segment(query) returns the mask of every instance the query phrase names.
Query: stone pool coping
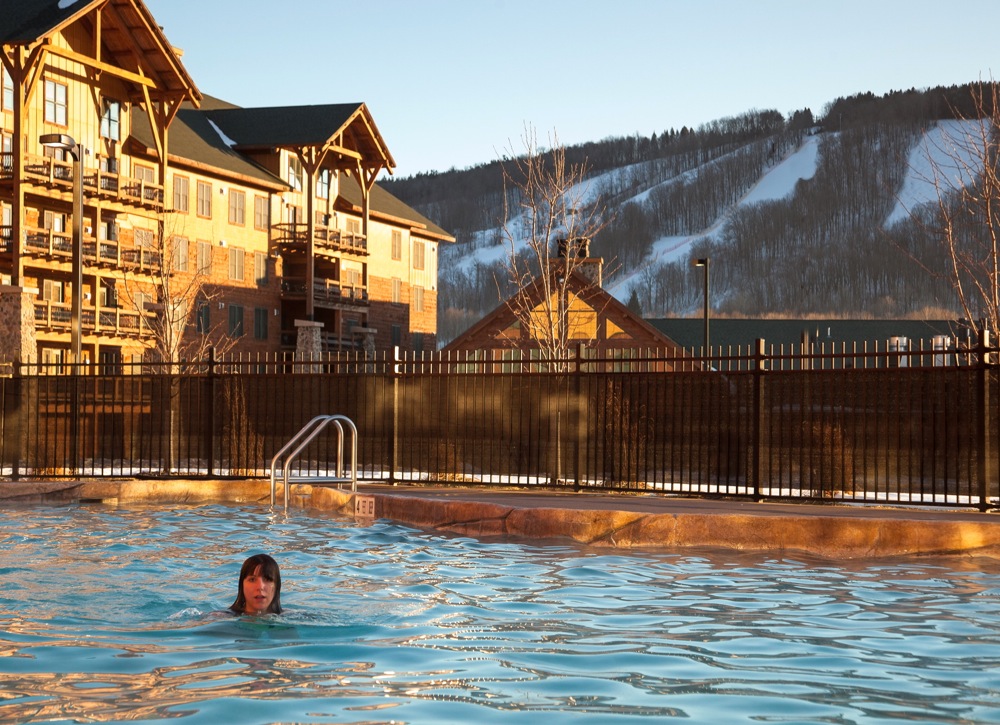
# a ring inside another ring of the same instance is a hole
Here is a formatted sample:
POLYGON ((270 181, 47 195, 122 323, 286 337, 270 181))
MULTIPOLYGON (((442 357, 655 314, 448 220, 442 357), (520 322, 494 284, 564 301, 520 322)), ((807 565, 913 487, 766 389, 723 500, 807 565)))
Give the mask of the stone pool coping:
MULTIPOLYGON (((1000 516, 967 509, 771 503, 645 495, 566 492, 359 484, 357 495, 337 488, 296 485, 290 507, 324 510, 364 520, 380 518, 427 529, 483 538, 509 536, 536 539, 566 538, 597 547, 721 548, 745 551, 803 552, 834 559, 858 559, 921 555, 1000 558, 1000 516)), ((270 505, 270 483, 262 480, 102 480, 52 482, 0 482, 0 506, 89 502, 124 505, 232 503, 270 505)))

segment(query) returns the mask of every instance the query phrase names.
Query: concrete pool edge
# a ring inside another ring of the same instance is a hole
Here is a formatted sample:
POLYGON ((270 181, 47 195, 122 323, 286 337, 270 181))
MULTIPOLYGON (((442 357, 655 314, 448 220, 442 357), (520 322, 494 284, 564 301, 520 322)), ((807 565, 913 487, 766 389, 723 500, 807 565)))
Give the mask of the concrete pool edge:
MULTIPOLYGON (((835 559, 879 558, 898 556, 983 556, 1000 559, 1000 521, 995 515, 966 511, 857 508, 800 504, 756 504, 740 501, 713 501, 619 495, 535 493, 410 487, 360 487, 357 494, 333 488, 296 486, 292 509, 305 507, 363 519, 381 518, 426 529, 476 537, 512 536, 533 539, 566 538, 593 546, 615 548, 720 548, 747 551, 798 551, 835 559)), ((232 503, 269 505, 270 489, 268 481, 250 480, 223 481, 129 480, 0 483, 0 499, 6 503, 43 504, 94 502, 123 505, 232 503)))

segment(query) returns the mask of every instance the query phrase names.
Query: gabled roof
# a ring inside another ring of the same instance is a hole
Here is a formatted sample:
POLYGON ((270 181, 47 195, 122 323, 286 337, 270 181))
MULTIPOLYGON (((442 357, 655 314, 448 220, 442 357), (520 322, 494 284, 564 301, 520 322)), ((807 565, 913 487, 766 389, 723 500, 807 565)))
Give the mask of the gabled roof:
POLYGON ((200 99, 200 93, 176 53, 142 0, 4 0, 0 9, 0 44, 9 46, 30 45, 77 22, 88 24, 96 33, 95 12, 102 12, 100 25, 102 48, 100 68, 118 67, 128 71, 136 70, 136 57, 142 58, 142 75, 156 79, 156 86, 151 92, 153 97, 191 98, 196 102, 200 99))
MULTIPOLYGON (((243 109, 213 96, 204 96, 200 110, 187 104, 180 110, 170 127, 169 154, 175 165, 205 166, 249 180, 275 190, 285 190, 290 188, 284 180, 262 167, 240 152, 241 145, 230 145, 237 140, 230 137, 231 132, 238 132, 231 123, 224 129, 215 122, 219 111, 248 111, 241 119, 249 119, 257 109, 243 109)), ((381 187, 375 184, 371 191, 369 208, 372 215, 395 223, 408 225, 415 234, 445 242, 454 242, 453 236, 381 187)), ((363 206, 361 188, 355 176, 343 174, 340 185, 340 206, 359 213, 363 206)), ((132 140, 151 153, 153 141, 148 118, 137 108, 133 115, 132 140)), ((359 104, 334 105, 305 107, 311 109, 350 107, 357 109, 359 104)), ((250 131, 260 141, 265 137, 257 131, 250 131)), ((258 147, 275 148, 277 144, 259 144, 258 147)))
MULTIPOLYGON (((380 186, 376 183, 371 190, 370 199, 370 209, 373 215, 381 216, 391 221, 402 222, 409 224, 413 233, 446 242, 454 242, 455 238, 449 233, 380 186)), ((362 195, 360 186, 354 175, 343 175, 340 184, 340 199, 350 207, 352 211, 359 212, 362 208, 362 195)))
POLYGON ((0 17, 0 44, 23 44, 32 42, 47 35, 69 23, 72 19, 89 11, 91 6, 98 4, 97 0, 79 0, 68 4, 66 0, 5 0, 0 17))
MULTIPOLYGON (((203 112, 186 105, 178 113, 170 127, 169 136, 169 156, 173 161, 194 162, 194 166, 205 166, 259 183, 265 187, 280 191, 289 188, 285 182, 229 146, 203 112)), ((148 118, 140 109, 133 111, 132 135, 131 139, 151 153, 154 146, 148 118)))
POLYGON ((395 163, 364 102, 337 104, 253 108, 208 109, 207 114, 235 143, 236 147, 243 150, 267 148, 282 148, 291 149, 310 146, 321 148, 331 143, 357 152, 367 159, 379 159, 381 164, 389 168, 395 167, 395 163))
MULTIPOLYGON (((571 275, 566 286, 569 292, 598 315, 604 337, 596 340, 574 340, 570 342, 592 344, 600 349, 615 348, 644 348, 677 349, 676 343, 630 310, 604 289, 590 280, 582 270, 580 265, 571 275)), ((502 303, 485 317, 442 349, 447 350, 504 349, 528 349, 537 346, 530 341, 505 335, 505 332, 520 324, 511 302, 513 297, 502 303)), ((527 305, 534 308, 542 303, 546 288, 540 275, 523 289, 527 305)), ((553 260, 547 273, 551 278, 561 273, 560 260, 553 260)), ((553 290, 558 285, 553 281, 548 288, 553 290)))

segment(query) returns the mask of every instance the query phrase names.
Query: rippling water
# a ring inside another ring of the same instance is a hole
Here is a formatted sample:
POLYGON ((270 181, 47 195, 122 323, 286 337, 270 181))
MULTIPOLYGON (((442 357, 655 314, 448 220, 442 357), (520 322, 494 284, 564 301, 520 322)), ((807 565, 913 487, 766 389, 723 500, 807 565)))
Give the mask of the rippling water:
POLYGON ((220 506, 121 509, 86 506, 0 510, 0 722, 180 719, 192 723, 325 723, 616 722, 629 719, 715 723, 1000 722, 1000 568, 994 563, 915 560, 845 565, 819 560, 769 558, 728 552, 610 552, 575 546, 447 537, 381 522, 366 526, 328 516, 220 506), (212 617, 234 601, 240 562, 257 551, 271 552, 282 566, 284 615, 261 619, 212 617))

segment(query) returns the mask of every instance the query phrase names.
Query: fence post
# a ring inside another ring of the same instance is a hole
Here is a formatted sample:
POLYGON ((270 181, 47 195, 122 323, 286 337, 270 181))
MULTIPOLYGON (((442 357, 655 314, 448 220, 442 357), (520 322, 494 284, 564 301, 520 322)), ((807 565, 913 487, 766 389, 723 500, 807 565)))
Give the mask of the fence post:
POLYGON ((398 434, 399 426, 399 389, 400 367, 400 346, 393 346, 393 363, 390 370, 392 385, 392 403, 390 415, 390 461, 389 484, 394 486, 398 484, 396 474, 399 464, 399 438, 398 434))
POLYGON ((575 434, 573 439, 574 453, 574 490, 579 491, 581 487, 581 478, 583 471, 583 447, 581 443, 586 435, 585 412, 589 409, 583 405, 583 372, 585 349, 585 344, 579 343, 576 350, 576 367, 574 379, 574 390, 576 418, 575 434))
POLYGON ((213 476, 215 469, 214 465, 216 454, 216 399, 217 377, 218 373, 217 366, 216 350, 214 346, 208 349, 208 369, 207 386, 208 390, 206 436, 206 450, 208 455, 207 476, 213 476))
POLYGON ((15 481, 19 480, 20 461, 26 458, 26 449, 27 437, 24 433, 25 429, 24 420, 28 410, 24 403, 24 390, 26 386, 23 371, 23 364, 16 360, 12 364, 12 376, 1 386, 5 392, 1 401, 0 413, 2 417, 2 439, 0 443, 2 447, 2 461, 10 461, 12 474, 11 479, 15 481))
POLYGON ((982 329, 978 343, 977 359, 978 371, 976 411, 976 432, 979 451, 977 471, 979 482, 979 510, 986 512, 989 508, 989 483, 992 477, 990 424, 991 418, 989 413, 990 397, 990 370, 992 359, 988 350, 991 344, 989 330, 982 329))
POLYGON ((753 496, 755 501, 760 501, 762 497, 760 493, 762 473, 761 449, 762 441, 762 433, 765 423, 763 403, 764 374, 766 370, 765 359, 765 339, 757 339, 754 357, 753 386, 753 408, 751 422, 751 473, 753 485, 753 496))

